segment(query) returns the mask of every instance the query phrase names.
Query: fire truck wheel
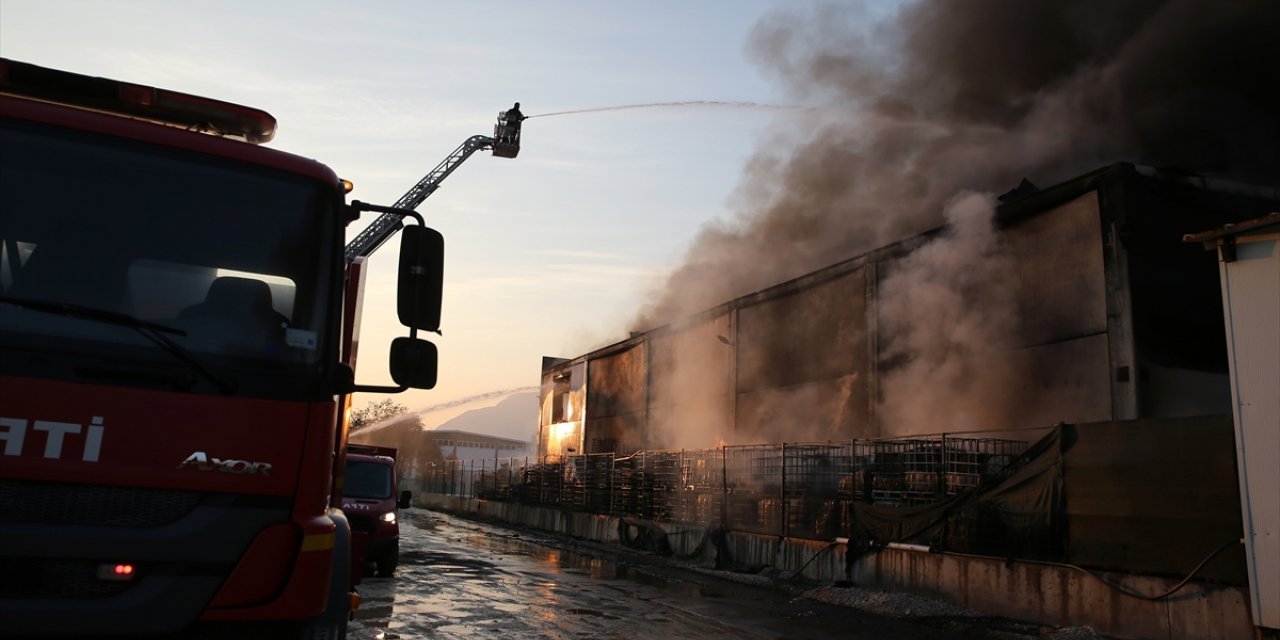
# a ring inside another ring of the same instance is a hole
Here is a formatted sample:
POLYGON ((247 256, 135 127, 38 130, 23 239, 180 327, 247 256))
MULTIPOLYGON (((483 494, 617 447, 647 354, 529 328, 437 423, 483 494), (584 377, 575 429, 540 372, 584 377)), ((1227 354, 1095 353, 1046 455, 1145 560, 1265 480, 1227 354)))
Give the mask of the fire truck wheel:
POLYGON ((351 538, 350 525, 341 511, 331 510, 330 516, 335 522, 335 542, 332 571, 330 579, 328 601, 325 610, 317 617, 303 622, 300 628, 302 640, 345 640, 350 616, 351 593, 354 588, 351 584, 350 567, 350 552, 351 538))
POLYGON ((376 560, 376 576, 385 578, 392 577, 398 565, 398 546, 392 548, 392 550, 376 560))
POLYGON ((345 640, 347 635, 347 623, 345 619, 341 621, 328 624, 321 624, 320 621, 313 621, 305 627, 303 635, 303 640, 345 640))

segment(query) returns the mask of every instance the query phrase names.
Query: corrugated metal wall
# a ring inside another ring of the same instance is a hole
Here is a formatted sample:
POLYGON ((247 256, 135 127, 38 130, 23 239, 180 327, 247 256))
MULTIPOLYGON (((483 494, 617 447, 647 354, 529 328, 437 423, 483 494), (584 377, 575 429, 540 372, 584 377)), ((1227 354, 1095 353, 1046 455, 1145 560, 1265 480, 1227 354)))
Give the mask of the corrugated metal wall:
MULTIPOLYGON (((1123 334, 1109 332, 1108 264, 1104 247, 1104 225, 1097 191, 1089 191, 1047 209, 1014 220, 999 230, 999 256, 964 256, 982 264, 959 263, 954 269, 983 268, 982 281, 971 277, 937 278, 925 285, 952 284, 971 288, 952 292, 963 300, 926 312, 956 313, 956 319, 922 320, 931 331, 956 333, 931 345, 930 366, 955 368, 950 375, 932 373, 895 345, 895 327, 910 324, 893 298, 904 294, 893 282, 898 271, 911 269, 916 252, 879 258, 876 265, 880 277, 872 304, 877 315, 876 367, 868 372, 878 384, 878 412, 874 436, 899 437, 915 434, 1041 426, 1062 422, 1086 422, 1113 419, 1113 378, 1111 374, 1113 341, 1128 344, 1123 334)), ((948 247, 949 239, 944 235, 939 242, 940 251, 964 251, 964 246, 948 247)), ((916 336, 912 342, 927 343, 927 339, 916 336)))
POLYGON ((649 447, 646 408, 648 391, 647 386, 648 371, 647 348, 646 343, 638 343, 589 361, 587 368, 588 399, 585 418, 585 447, 589 453, 649 447))
POLYGON ((1005 265, 988 281, 1013 292, 997 311, 1017 315, 1009 339, 968 354, 967 376, 989 378, 986 384, 943 389, 913 380, 894 389, 895 377, 912 357, 888 348, 894 326, 886 318, 887 282, 914 251, 948 234, 925 234, 724 304, 707 312, 584 356, 589 372, 585 446, 588 451, 710 447, 719 443, 792 442, 1012 428, 1156 417, 1227 413, 1225 354, 1210 336, 1191 341, 1185 333, 1218 323, 1201 281, 1216 269, 1181 244, 1181 234, 1234 219, 1227 211, 1247 212, 1275 203, 1260 196, 1212 192, 1193 184, 1141 175, 1131 165, 1115 165, 1000 208, 999 250, 1005 265), (893 411, 947 392, 952 396, 904 419, 893 411))
POLYGON ((1007 406, 1007 425, 1032 426, 1060 422, 1090 422, 1112 419, 1106 284, 1098 194, 1094 190, 1040 215, 1028 218, 1004 230, 1001 236, 1012 257, 1019 327, 1025 346, 1008 354, 1004 365, 1013 368, 1016 388, 1009 390, 1016 403, 1003 398, 989 399, 1007 406))
POLYGON ((656 441, 666 448, 700 448, 712 446, 732 435, 730 427, 733 423, 732 387, 734 374, 734 329, 731 312, 723 312, 712 317, 675 329, 651 335, 648 340, 649 352, 649 430, 656 441))
POLYGON ((742 307, 738 312, 736 442, 805 441, 867 437, 874 432, 869 409, 869 373, 872 368, 867 342, 866 269, 859 268, 821 283, 742 307))

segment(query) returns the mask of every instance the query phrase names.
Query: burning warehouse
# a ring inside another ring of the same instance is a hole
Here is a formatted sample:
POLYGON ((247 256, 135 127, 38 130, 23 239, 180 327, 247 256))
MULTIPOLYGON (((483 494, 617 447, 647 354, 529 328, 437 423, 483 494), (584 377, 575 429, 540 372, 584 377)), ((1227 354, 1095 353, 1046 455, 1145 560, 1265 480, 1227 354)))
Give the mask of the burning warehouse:
MULTIPOLYGON (((1274 483, 1274 475, 1238 472, 1232 425, 1232 385, 1217 255, 1185 237, 1280 211, 1280 190, 1120 162, 1043 190, 1027 182, 995 199, 969 193, 948 204, 945 225, 656 327, 572 359, 543 359, 539 451, 543 462, 524 471, 519 500, 618 518, 619 538, 632 528, 690 534, 686 529, 723 532, 714 560, 779 565, 811 578, 938 594, 986 612, 1062 624, 1088 624, 1114 637, 1236 638, 1276 619, 1275 585, 1250 568, 1274 551, 1275 501, 1266 490, 1243 501, 1253 524, 1242 526, 1242 485, 1274 483), (804 573, 834 543, 846 554, 804 573), (1241 531, 1256 549, 1247 564, 1241 531)), ((1274 442, 1274 425, 1263 418, 1250 427, 1266 442, 1274 442)), ((1275 288, 1260 285, 1257 303, 1274 307, 1275 288)), ((1275 390, 1275 378, 1264 375, 1247 384, 1275 390)), ((1251 326, 1274 337, 1275 323, 1251 326)))
POLYGON ((746 51, 799 101, 819 105, 772 131, 745 166, 733 220, 709 223, 694 239, 683 262, 633 323, 633 337, 567 361, 548 360, 544 365, 540 453, 553 454, 712 446, 719 443, 825 440, 1095 421, 1229 413, 1221 308, 1213 257, 1180 243, 1181 236, 1274 211, 1280 170, 1280 10, 1269 0, 1209 3, 1194 0, 1070 1, 1035 5, 1013 0, 978 0, 966 3, 911 1, 882 16, 839 3, 782 11, 758 22, 746 51))
MULTIPOLYGON (((629 338, 570 359, 543 359, 538 459, 480 486, 476 507, 585 536, 699 558, 713 566, 939 595, 987 614, 1095 628, 1110 637, 1230 640, 1276 626, 1274 478, 1275 422, 1255 407, 1233 425, 1240 343, 1228 355, 1222 281, 1239 277, 1271 311, 1277 289, 1258 264, 1274 264, 1274 234, 1233 244, 1240 223, 1280 209, 1280 6, 1270 0, 1207 3, 1196 0, 1066 1, 902 2, 882 22, 843 3, 780 11, 758 22, 747 49, 804 104, 822 104, 771 130, 745 168, 733 219, 706 224, 660 291, 641 309, 629 338), (1264 463, 1238 464, 1233 426, 1257 439, 1248 450, 1264 463), (1220 272, 1217 256, 1186 236, 1213 241, 1238 264, 1220 272)), ((1261 343, 1275 338, 1275 319, 1234 321, 1232 326, 1261 343)), ((1261 373, 1244 385, 1274 400, 1275 373, 1261 373)))
POLYGON ((543 359, 538 473, 529 475, 543 503, 625 519, 727 531, 722 555, 803 570, 835 540, 849 553, 817 578, 934 592, 982 610, 1055 622, 1088 623, 1117 637, 1238 638, 1250 633, 1242 536, 1272 537, 1275 524, 1243 527, 1232 427, 1232 388, 1217 256, 1183 238, 1280 211, 1280 8, 1266 0, 1214 3, 1183 0, 1025 2, 976 0, 964 3, 909 1, 879 23, 843 4, 781 12, 758 23, 747 50, 802 102, 826 104, 771 133, 745 167, 734 219, 706 224, 662 289, 640 312, 629 338, 570 359, 543 359))
POLYGON ((1026 428, 1055 424, 1230 414, 1229 383, 1216 257, 1181 240, 1184 235, 1280 209, 1280 190, 1118 163, 1049 188, 1036 189, 1027 182, 993 202, 973 194, 950 204, 947 225, 730 301, 570 360, 544 359, 538 453, 552 456, 662 448, 698 448, 730 443, 823 441, 907 436, 916 434, 1026 428))

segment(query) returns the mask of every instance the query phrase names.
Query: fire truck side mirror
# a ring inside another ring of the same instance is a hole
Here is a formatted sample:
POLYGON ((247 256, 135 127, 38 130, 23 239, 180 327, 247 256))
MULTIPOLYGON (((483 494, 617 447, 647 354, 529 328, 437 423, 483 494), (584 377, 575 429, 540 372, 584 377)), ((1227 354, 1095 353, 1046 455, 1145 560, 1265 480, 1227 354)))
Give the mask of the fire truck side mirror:
POLYGON ((431 389, 437 384, 438 352, 436 345, 427 341, 415 338, 401 337, 392 341, 390 353, 390 374, 395 383, 403 387, 419 389, 431 389))
POLYGON ((437 230, 417 225, 405 226, 402 232, 397 299, 397 312, 399 320, 403 325, 423 331, 437 331, 440 325, 443 281, 444 255, 444 238, 437 230))

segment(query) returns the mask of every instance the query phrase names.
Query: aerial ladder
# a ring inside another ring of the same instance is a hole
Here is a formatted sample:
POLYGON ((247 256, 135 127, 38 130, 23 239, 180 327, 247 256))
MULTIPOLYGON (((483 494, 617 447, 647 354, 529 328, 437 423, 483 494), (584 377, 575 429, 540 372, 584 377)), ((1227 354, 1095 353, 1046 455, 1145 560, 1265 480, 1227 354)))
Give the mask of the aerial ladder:
MULTIPOLYGON (((492 150, 494 156, 512 158, 518 156, 520 132, 519 127, 508 125, 505 112, 499 112, 493 136, 473 135, 466 140, 392 205, 392 209, 414 210, 439 187, 440 183, 473 154, 478 151, 492 150)), ((345 246, 345 262, 349 264, 359 257, 368 257, 395 234, 402 226, 402 215, 394 213, 384 213, 345 246)))

